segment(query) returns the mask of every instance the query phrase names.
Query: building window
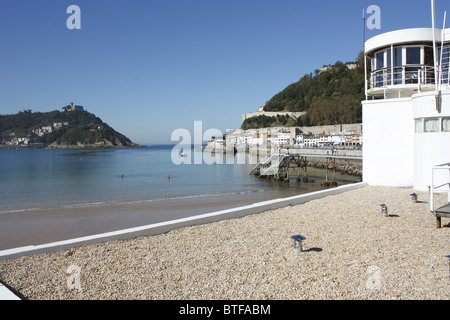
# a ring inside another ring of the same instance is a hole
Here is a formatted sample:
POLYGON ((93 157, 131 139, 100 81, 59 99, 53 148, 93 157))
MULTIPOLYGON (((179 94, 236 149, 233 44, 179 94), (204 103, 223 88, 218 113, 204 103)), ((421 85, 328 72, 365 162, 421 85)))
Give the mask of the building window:
POLYGON ((421 64, 421 47, 406 47, 406 64, 411 65, 417 65, 421 64))
MULTIPOLYGON (((372 59, 372 70, 371 77, 372 87, 380 87, 388 85, 409 84, 417 84, 419 81, 424 84, 434 83, 433 56, 433 52, 432 48, 425 46, 401 46, 388 48, 375 54, 372 59)), ((444 83, 449 82, 449 62, 450 50, 447 46, 443 54, 443 70, 442 74, 444 83)))
POLYGON ((393 66, 398 68, 394 68, 394 72, 393 76, 394 80, 394 84, 402 84, 403 74, 403 68, 401 68, 402 64, 402 47, 395 47, 393 51, 393 66))
POLYGON ((434 54, 433 47, 427 47, 429 46, 425 47, 424 52, 425 65, 433 67, 434 65, 433 61, 434 59, 434 54))
POLYGON ((383 52, 377 53, 376 56, 376 70, 380 70, 380 69, 384 68, 384 50, 383 52))
POLYGON ((450 117, 446 118, 443 118, 442 121, 442 132, 450 132, 450 117))
POLYGON ((396 47, 395 49, 394 47, 393 58, 393 65, 396 66, 401 66, 403 65, 402 60, 402 47, 396 47))
POLYGON ((416 119, 415 122, 415 132, 418 133, 423 133, 423 119, 416 119))
POLYGON ((392 83, 392 75, 391 60, 392 62, 391 56, 392 58, 391 52, 392 52, 390 48, 386 50, 386 60, 387 68, 386 75, 387 85, 391 85, 392 83))
POLYGON ((439 119, 425 119, 424 122, 424 126, 425 132, 439 132, 440 127, 440 123, 439 119))
POLYGON ((441 118, 423 118, 415 119, 415 133, 429 133, 450 132, 450 117, 443 117, 441 118))
POLYGON ((411 66, 405 68, 405 83, 407 84, 418 83, 418 71, 422 68, 419 66, 421 63, 421 47, 406 47, 406 64, 409 65, 417 65, 413 67, 411 66))

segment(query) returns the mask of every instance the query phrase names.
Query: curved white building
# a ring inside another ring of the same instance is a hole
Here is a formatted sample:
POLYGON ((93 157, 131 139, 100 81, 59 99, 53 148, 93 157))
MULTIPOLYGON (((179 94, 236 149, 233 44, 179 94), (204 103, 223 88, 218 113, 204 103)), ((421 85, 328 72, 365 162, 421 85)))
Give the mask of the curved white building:
MULTIPOLYGON (((363 180, 370 185, 399 186, 412 187, 417 190, 427 190, 431 184, 431 167, 450 162, 450 76, 449 67, 450 45, 450 29, 441 30, 428 28, 398 30, 382 34, 369 39, 365 44, 365 52, 366 62, 370 68, 366 75, 366 100, 362 102, 363 108, 363 138, 364 142, 363 161, 363 180)), ((443 172, 437 179, 449 182, 448 170, 443 172)))

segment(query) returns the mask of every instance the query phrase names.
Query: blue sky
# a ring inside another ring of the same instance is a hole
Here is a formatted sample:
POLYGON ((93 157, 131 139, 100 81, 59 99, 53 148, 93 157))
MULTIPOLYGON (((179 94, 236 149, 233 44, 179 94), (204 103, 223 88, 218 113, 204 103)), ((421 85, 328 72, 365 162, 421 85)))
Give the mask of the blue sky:
MULTIPOLYGON (((378 5, 381 10, 381 30, 366 30, 366 38, 392 30, 417 27, 431 27, 430 0, 363 1, 359 0, 344 1, 256 0, 44 0, 0 0, 0 114, 13 114, 26 109, 44 112, 59 109, 71 102, 81 105, 135 142, 145 144, 170 143, 171 133, 178 128, 185 128, 193 132, 194 121, 203 121, 203 130, 216 128, 222 131, 239 128, 242 120, 242 114, 255 111, 274 95, 306 74, 337 61, 354 61, 363 46, 363 32, 362 11, 371 5, 378 5), (81 8, 81 30, 69 30, 65 23, 70 16, 66 11, 71 4, 81 8)), ((437 26, 442 27, 444 10, 450 10, 447 0, 436 0, 437 26)))

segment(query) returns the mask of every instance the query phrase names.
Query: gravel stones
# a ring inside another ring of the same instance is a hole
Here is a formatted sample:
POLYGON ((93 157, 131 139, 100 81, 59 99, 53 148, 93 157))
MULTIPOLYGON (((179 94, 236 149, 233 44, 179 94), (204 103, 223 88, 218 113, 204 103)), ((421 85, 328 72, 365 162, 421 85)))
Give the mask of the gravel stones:
MULTIPOLYGON (((429 203, 411 203, 412 188, 366 187, 295 206, 279 209, 238 219, 178 229, 161 235, 80 247, 56 253, 29 256, 14 260, 0 261, 0 279, 29 299, 191 299, 241 299, 248 300, 279 299, 289 300, 294 299, 450 299, 449 261, 443 256, 449 252, 450 228, 446 227, 437 230, 434 217, 429 210, 429 203), (303 253, 294 253, 291 235, 301 234, 308 238, 303 244, 303 253), (389 204, 389 217, 383 217, 380 213, 379 203, 389 204)), ((444 204, 447 200, 446 195, 438 194, 436 202, 444 204)), ((428 199, 428 193, 419 193, 419 199, 428 199)))

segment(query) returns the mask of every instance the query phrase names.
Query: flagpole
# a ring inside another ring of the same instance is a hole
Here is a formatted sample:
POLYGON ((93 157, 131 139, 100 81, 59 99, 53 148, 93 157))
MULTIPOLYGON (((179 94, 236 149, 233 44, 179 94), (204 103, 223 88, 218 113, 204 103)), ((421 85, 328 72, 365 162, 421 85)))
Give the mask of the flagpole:
POLYGON ((436 94, 438 91, 438 70, 437 51, 436 47, 435 30, 435 0, 431 0, 432 21, 432 32, 433 44, 434 64, 435 85, 436 94))
POLYGON ((368 90, 367 77, 367 58, 365 52, 365 33, 366 29, 365 18, 365 10, 363 7, 363 48, 364 66, 364 71, 365 77, 364 81, 365 89, 365 94, 366 100, 368 100, 368 96, 367 94, 368 90))
POLYGON ((443 28, 441 34, 441 52, 439 66, 439 86, 438 90, 441 91, 442 83, 443 79, 442 78, 442 66, 444 47, 445 35, 445 31, 446 21, 447 11, 444 12, 444 17, 443 28))
POLYGON ((363 9, 363 47, 365 50, 365 36, 366 38, 365 33, 366 26, 365 21, 365 9, 363 9))

